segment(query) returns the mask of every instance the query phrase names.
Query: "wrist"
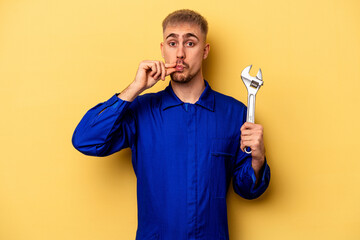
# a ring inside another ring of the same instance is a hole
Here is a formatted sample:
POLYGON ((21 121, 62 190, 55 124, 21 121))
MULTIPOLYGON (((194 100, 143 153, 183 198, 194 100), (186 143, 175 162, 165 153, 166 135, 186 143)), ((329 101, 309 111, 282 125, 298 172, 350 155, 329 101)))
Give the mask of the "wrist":
POLYGON ((121 92, 118 96, 120 99, 131 102, 132 101, 142 92, 145 90, 143 89, 136 84, 137 83, 132 82, 128 87, 121 92))
POLYGON ((128 86, 127 90, 128 88, 128 91, 137 96, 142 93, 142 92, 146 90, 146 87, 142 86, 138 84, 134 81, 128 86))
POLYGON ((253 157, 252 160, 252 167, 254 170, 255 171, 260 171, 263 166, 265 162, 265 158, 263 155, 262 157, 256 158, 253 157))

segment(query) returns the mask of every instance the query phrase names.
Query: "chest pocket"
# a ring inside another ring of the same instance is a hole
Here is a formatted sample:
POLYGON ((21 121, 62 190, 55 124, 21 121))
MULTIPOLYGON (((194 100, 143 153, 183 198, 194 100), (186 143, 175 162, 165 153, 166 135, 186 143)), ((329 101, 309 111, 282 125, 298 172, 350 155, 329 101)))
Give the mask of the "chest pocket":
POLYGON ((210 179, 211 187, 211 196, 217 198, 225 198, 228 186, 230 182, 233 163, 236 156, 237 149, 239 145, 235 139, 230 139, 224 138, 226 139, 215 139, 212 141, 211 152, 211 181, 210 179))

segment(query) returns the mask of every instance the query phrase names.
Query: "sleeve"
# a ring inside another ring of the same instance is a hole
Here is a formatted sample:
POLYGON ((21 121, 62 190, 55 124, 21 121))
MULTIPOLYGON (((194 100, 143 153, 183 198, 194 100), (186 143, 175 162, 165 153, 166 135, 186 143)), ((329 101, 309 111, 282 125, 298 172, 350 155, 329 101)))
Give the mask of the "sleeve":
MULTIPOLYGON (((256 178, 255 173, 252 167, 252 159, 251 154, 246 153, 241 150, 239 145, 235 159, 233 175, 233 188, 236 193, 242 197, 248 199, 253 199, 257 198, 263 194, 267 188, 269 184, 270 180, 270 168, 267 163, 266 156, 265 157, 265 161, 260 173, 261 177, 256 185, 256 178)), ((242 118, 241 116, 242 121, 241 125, 246 121, 247 109, 245 105, 242 111, 242 118)))
POLYGON ((127 147, 133 147, 136 135, 136 121, 133 112, 129 106, 135 104, 136 99, 132 102, 121 100, 117 95, 120 93, 116 93, 111 98, 104 102, 98 104, 86 112, 74 131, 72 138, 72 144, 76 149, 86 155, 95 156, 108 156, 127 147))
POLYGON ((247 154, 239 150, 236 159, 235 167, 233 175, 233 188, 236 193, 242 197, 248 199, 253 199, 257 198, 263 194, 267 188, 269 184, 270 180, 270 168, 267 163, 266 156, 265 159, 264 166, 262 167, 260 175, 261 177, 257 185, 255 185, 256 179, 255 173, 252 167, 251 163, 252 159, 250 154, 247 154))

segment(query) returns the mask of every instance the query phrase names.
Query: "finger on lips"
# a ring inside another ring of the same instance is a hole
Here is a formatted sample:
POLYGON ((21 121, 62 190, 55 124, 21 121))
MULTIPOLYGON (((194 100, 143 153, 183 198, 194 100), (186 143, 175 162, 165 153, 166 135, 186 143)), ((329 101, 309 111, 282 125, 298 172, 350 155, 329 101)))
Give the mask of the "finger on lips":
POLYGON ((165 67, 167 68, 171 68, 176 66, 176 62, 172 63, 165 63, 165 67))
POLYGON ((176 69, 174 68, 167 68, 166 71, 166 76, 167 76, 176 71, 176 69))
POLYGON ((174 63, 165 63, 166 72, 166 76, 171 74, 172 73, 176 71, 175 65, 176 67, 176 62, 174 63))
POLYGON ((174 63, 165 63, 161 61, 152 61, 146 63, 145 68, 146 69, 151 72, 148 75, 157 80, 161 79, 165 80, 165 77, 176 71, 176 62, 174 63))

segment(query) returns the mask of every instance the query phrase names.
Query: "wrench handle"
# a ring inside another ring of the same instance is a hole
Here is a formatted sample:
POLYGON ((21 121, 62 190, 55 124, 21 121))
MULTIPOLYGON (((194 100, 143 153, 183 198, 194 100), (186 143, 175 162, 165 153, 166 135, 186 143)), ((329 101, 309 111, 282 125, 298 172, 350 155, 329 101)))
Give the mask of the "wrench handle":
POLYGON ((251 154, 252 151, 250 147, 244 147, 244 149, 245 153, 250 154, 251 154))
MULTIPOLYGON (((255 94, 251 93, 249 93, 248 96, 248 100, 247 117, 247 122, 249 122, 254 123, 255 117, 255 94)), ((248 154, 251 154, 252 151, 250 147, 244 147, 244 152, 248 154)))
POLYGON ((255 121, 255 95, 256 94, 250 93, 248 95, 247 118, 247 122, 249 122, 254 123, 255 121))

